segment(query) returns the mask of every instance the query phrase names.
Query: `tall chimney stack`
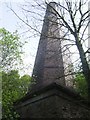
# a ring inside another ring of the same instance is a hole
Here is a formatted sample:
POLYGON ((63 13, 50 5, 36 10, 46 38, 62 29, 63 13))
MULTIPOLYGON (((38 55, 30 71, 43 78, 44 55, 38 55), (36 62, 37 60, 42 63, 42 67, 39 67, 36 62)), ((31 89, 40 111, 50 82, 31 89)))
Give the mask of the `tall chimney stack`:
POLYGON ((59 31, 58 18, 56 12, 56 5, 58 5, 54 2, 49 2, 51 3, 47 5, 46 14, 45 16, 42 30, 39 44, 36 57, 35 63, 32 76, 35 81, 35 85, 34 86, 36 87, 45 86, 54 82, 62 85, 65 85, 64 70, 62 55, 61 46, 60 35, 59 31))

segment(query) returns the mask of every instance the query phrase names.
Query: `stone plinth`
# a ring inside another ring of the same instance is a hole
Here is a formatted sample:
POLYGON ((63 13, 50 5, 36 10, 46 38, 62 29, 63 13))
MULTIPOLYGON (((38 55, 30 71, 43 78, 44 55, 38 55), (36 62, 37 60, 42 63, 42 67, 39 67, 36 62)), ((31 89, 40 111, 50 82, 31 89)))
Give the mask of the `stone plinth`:
POLYGON ((23 98, 15 103, 16 109, 20 115, 20 118, 85 118, 89 119, 90 117, 90 110, 87 103, 77 94, 69 89, 63 86, 61 86, 55 83, 52 84, 47 86, 43 88, 32 92, 33 93, 28 94, 23 98))

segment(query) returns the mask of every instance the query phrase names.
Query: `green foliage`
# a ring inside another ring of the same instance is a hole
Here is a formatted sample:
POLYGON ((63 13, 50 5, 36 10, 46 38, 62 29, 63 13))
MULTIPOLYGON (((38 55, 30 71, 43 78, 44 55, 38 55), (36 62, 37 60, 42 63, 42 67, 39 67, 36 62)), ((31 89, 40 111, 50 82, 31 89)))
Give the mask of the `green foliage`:
POLYGON ((20 78, 20 74, 19 76, 18 71, 14 70, 11 71, 7 73, 3 72, 2 73, 2 103, 3 113, 2 111, 3 115, 3 118, 7 120, 16 120, 18 117, 18 115, 14 109, 13 104, 13 102, 17 100, 18 99, 19 99, 25 95, 27 91, 28 87, 29 83, 30 85, 31 77, 29 75, 25 75, 20 78))
POLYGON ((22 45, 22 44, 19 39, 20 39, 18 36, 17 31, 13 32, 15 33, 10 33, 10 32, 3 28, 1 28, 0 31, 0 52, 1 50, 0 59, 0 65, 1 67, 4 71, 8 69, 8 70, 17 64, 17 60, 18 62, 21 61, 21 57, 22 49, 21 51, 22 45))
POLYGON ((81 74, 78 73, 75 78, 75 85, 76 91, 80 93, 81 96, 87 99, 88 95, 88 90, 87 83, 83 74, 79 73, 81 74))

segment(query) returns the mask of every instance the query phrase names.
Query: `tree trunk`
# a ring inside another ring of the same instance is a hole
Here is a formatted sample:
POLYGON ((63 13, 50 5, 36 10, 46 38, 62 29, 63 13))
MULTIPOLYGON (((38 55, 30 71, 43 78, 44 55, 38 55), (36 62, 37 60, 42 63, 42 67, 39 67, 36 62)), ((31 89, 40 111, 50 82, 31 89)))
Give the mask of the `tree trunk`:
POLYGON ((79 39, 77 35, 75 35, 76 43, 79 53, 81 60, 82 65, 83 73, 87 82, 88 88, 88 100, 90 103, 90 71, 88 63, 86 59, 86 57, 81 43, 79 40, 79 39))

